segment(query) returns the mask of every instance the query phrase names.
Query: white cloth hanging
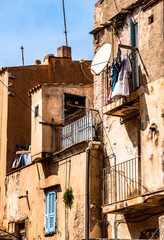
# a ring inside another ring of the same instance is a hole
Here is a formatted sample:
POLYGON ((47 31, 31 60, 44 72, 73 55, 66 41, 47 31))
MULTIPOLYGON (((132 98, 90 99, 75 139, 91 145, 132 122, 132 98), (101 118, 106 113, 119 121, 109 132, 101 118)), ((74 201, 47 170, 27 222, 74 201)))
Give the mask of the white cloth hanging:
POLYGON ((116 100, 122 96, 128 96, 130 95, 129 86, 128 80, 129 74, 131 71, 131 66, 127 51, 126 51, 122 59, 121 64, 122 62, 120 73, 119 71, 118 79, 116 83, 113 91, 111 97, 114 100, 116 100))

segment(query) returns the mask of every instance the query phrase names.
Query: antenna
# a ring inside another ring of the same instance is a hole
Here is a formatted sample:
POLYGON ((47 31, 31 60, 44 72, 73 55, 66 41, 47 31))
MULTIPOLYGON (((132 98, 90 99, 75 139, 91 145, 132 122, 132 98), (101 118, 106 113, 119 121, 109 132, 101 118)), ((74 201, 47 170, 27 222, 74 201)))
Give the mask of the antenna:
POLYGON ((97 75, 102 72, 108 63, 111 55, 111 44, 105 43, 107 44, 105 44, 99 49, 94 58, 91 65, 91 70, 92 74, 96 74, 97 75))
POLYGON ((20 49, 22 50, 22 63, 24 67, 24 51, 23 53, 24 47, 22 45, 20 49))
POLYGON ((68 46, 67 36, 66 23, 65 10, 64 0, 62 0, 63 6, 63 10, 64 22, 65 32, 64 30, 66 42, 66 46, 68 46))

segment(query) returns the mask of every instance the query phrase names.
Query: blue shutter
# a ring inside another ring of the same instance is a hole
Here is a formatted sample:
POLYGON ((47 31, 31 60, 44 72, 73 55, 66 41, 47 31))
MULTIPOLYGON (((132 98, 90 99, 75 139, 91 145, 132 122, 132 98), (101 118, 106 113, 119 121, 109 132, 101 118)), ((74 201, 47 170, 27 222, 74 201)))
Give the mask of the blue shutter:
POLYGON ((56 222, 56 192, 51 192, 47 194, 46 193, 45 204, 45 232, 48 233, 55 232, 56 222))
POLYGON ((130 27, 131 41, 131 46, 136 46, 135 37, 135 25, 131 17, 130 20, 130 27))
MULTIPOLYGON (((131 42, 131 46, 137 47, 136 46, 136 36, 135 29, 135 25, 131 17, 130 20, 130 26, 131 42)), ((132 61, 131 59, 132 69, 132 78, 133 90, 137 89, 136 88, 136 84, 137 86, 136 81, 136 55, 132 61)), ((131 53, 133 53, 136 51, 132 50, 131 49, 131 53)))
POLYGON ((48 233, 48 194, 46 194, 45 199, 45 232, 48 233))

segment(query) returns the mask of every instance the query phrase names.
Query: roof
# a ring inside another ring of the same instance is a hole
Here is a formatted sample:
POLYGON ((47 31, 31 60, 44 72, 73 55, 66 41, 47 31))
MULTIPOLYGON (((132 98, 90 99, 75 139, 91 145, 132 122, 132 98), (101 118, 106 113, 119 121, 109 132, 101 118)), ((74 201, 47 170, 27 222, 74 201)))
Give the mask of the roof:
POLYGON ((87 87, 85 88, 90 87, 94 84, 92 83, 88 83, 87 85, 84 83, 68 83, 64 82, 66 83, 49 83, 39 84, 35 86, 30 89, 29 89, 27 93, 30 98, 32 96, 30 95, 36 92, 42 88, 44 86, 53 86, 60 87, 66 85, 64 86, 70 87, 74 87, 72 86, 78 87, 76 86, 81 87, 85 87, 83 86, 87 87))
POLYGON ((31 96, 31 94, 38 91, 40 88, 41 90, 42 84, 39 84, 30 89, 27 93, 30 98, 31 96))
POLYGON ((125 8, 122 8, 120 12, 118 13, 117 13, 109 19, 108 20, 107 22, 99 24, 101 25, 95 28, 91 31, 90 30, 89 34, 93 34, 93 35, 105 28, 111 25, 112 19, 118 15, 122 13, 130 13, 136 8, 140 6, 142 6, 142 10, 144 10, 151 6, 156 2, 159 0, 138 0, 134 2, 125 8))

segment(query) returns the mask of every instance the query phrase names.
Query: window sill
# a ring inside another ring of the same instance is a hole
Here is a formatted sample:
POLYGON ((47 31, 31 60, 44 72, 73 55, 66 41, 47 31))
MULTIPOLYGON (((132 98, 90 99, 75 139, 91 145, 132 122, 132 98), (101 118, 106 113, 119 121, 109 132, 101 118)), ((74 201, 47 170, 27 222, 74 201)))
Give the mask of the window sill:
POLYGON ((46 237, 50 237, 56 234, 56 231, 49 233, 44 233, 45 238, 46 237))
POLYGON ((7 173, 6 176, 8 176, 16 172, 21 171, 21 170, 30 166, 34 164, 35 163, 31 163, 29 164, 19 168, 17 168, 12 171, 7 173))

